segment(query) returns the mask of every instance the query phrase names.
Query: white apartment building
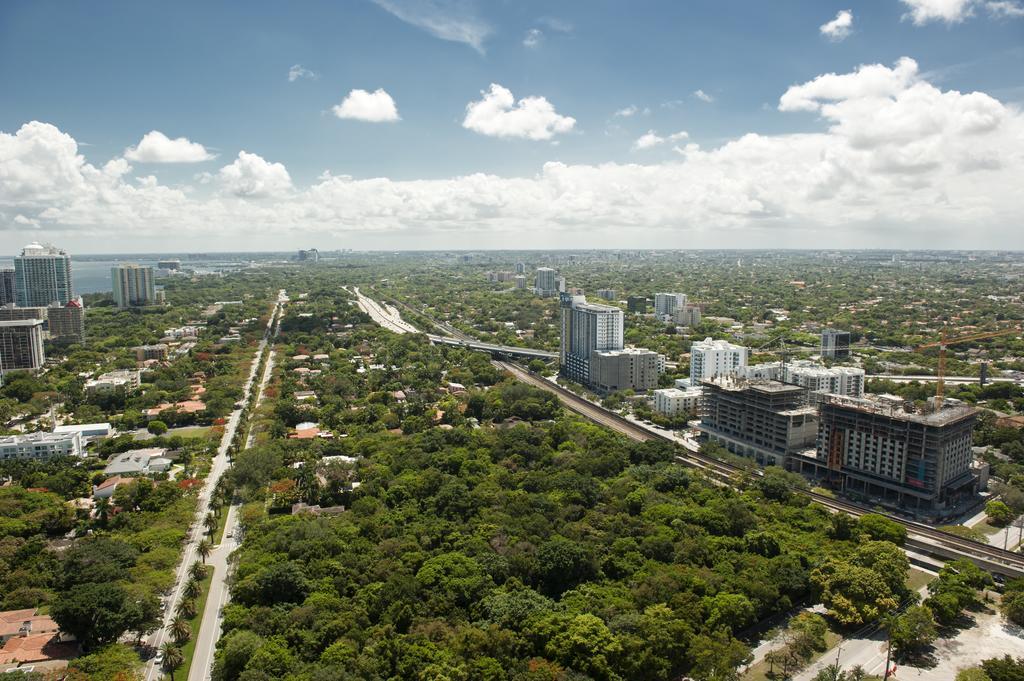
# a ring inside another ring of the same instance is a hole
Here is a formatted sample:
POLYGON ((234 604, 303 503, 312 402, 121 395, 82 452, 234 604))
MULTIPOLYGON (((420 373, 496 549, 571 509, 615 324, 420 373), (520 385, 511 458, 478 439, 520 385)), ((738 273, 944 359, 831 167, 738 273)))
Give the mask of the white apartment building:
POLYGON ((689 388, 685 389, 675 388, 667 388, 654 391, 653 407, 656 412, 668 416, 675 416, 681 413, 691 413, 697 410, 702 393, 702 388, 689 388))
POLYGON ((594 353, 611 351, 623 349, 623 313, 618 307, 587 303, 584 296, 574 296, 563 293, 560 300, 562 319, 560 358, 562 374, 572 380, 586 384, 590 382, 590 363, 594 353))
POLYGON ((739 375, 746 366, 749 354, 748 348, 721 340, 714 340, 709 337, 702 341, 695 342, 691 347, 691 358, 690 377, 692 385, 699 385, 701 381, 710 379, 719 376, 732 376, 739 375))
POLYGON ((0 436, 0 461, 4 461, 20 459, 31 459, 42 460, 64 456, 83 457, 82 437, 80 432, 64 433, 35 432, 22 435, 0 436))
POLYGON ((864 397, 865 373, 862 368, 845 366, 827 367, 809 360, 796 360, 786 364, 784 371, 781 362, 768 363, 744 367, 739 375, 749 380, 763 379, 798 385, 807 389, 811 392, 843 395, 851 397, 864 397))
POLYGON ((654 297, 655 316, 661 319, 672 318, 676 311, 684 307, 687 303, 687 295, 680 293, 656 293, 654 297))
POLYGON ((122 390, 126 392, 131 392, 141 387, 140 370, 118 370, 105 373, 96 378, 86 381, 84 388, 88 394, 94 394, 122 390))

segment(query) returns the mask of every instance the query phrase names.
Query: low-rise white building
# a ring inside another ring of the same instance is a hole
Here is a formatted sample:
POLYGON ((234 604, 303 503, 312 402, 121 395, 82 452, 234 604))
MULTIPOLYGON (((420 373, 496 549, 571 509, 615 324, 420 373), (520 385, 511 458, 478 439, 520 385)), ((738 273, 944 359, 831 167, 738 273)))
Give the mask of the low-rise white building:
POLYGON ((84 441, 88 441, 107 437, 113 432, 110 423, 94 423, 92 424, 72 424, 56 426, 53 430, 53 433, 79 433, 84 441))
POLYGON ((95 394, 118 391, 133 392, 141 387, 140 370, 117 370, 101 374, 98 378, 87 380, 84 387, 87 394, 95 394))
POLYGON ((166 472, 171 466, 171 460, 165 456, 167 450, 163 448, 144 448, 120 453, 111 458, 103 473, 108 476, 142 476, 160 472, 166 472))
POLYGON ((807 388, 810 392, 843 395, 851 397, 864 397, 865 371, 859 367, 841 366, 827 367, 811 360, 795 360, 787 363, 783 368, 781 361, 744 367, 738 375, 749 380, 774 380, 807 388))
POLYGON ((22 435, 0 436, 0 461, 4 461, 20 459, 30 459, 43 460, 63 456, 82 457, 84 453, 81 432, 63 433, 35 432, 22 435))
POLYGON ((703 381, 718 377, 739 375, 746 366, 749 355, 749 349, 743 346, 730 343, 724 340, 714 340, 709 337, 704 340, 693 343, 691 347, 691 365, 690 380, 693 385, 699 385, 703 381))
POLYGON ((682 413, 688 413, 697 411, 702 393, 701 388, 689 388, 685 389, 675 388, 658 389, 653 392, 654 397, 653 406, 655 411, 666 416, 675 416, 682 413))

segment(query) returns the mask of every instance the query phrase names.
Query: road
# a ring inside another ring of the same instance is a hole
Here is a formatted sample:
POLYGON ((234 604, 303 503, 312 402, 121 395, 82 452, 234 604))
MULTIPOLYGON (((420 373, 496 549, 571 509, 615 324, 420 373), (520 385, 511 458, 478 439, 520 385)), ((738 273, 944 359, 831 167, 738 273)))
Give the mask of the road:
POLYGON ((380 304, 360 292, 358 287, 352 287, 352 291, 357 297, 357 304, 360 309, 367 314, 378 324, 386 329, 398 334, 413 333, 420 332, 415 326, 403 320, 397 309, 389 306, 380 304))
MULTIPOLYGON (((202 681, 211 678, 216 644, 220 637, 223 618, 222 609, 229 597, 230 555, 240 543, 240 538, 237 515, 240 506, 232 503, 225 516, 225 530, 223 542, 213 549, 208 560, 214 569, 213 577, 198 631, 193 656, 193 661, 187 681, 202 681)), ((271 377, 274 365, 274 350, 271 346, 263 374, 257 387, 251 414, 255 414, 257 407, 262 403, 265 388, 271 377)), ((248 449, 252 444, 255 434, 250 430, 243 448, 248 449)), ((279 324, 273 327, 271 338, 276 338, 279 331, 279 324)))
MULTIPOLYGON (((227 453, 240 422, 242 409, 240 408, 232 412, 225 426, 225 431, 217 452, 211 463, 211 468, 203 483, 198 499, 196 513, 188 532, 177 571, 175 584, 171 597, 167 602, 162 626, 147 639, 147 643, 157 650, 169 637, 168 628, 174 616, 175 607, 181 599, 184 588, 188 580, 188 570, 198 556, 197 549, 199 543, 204 537, 202 521, 210 510, 210 501, 212 493, 220 478, 230 465, 227 453)), ((256 350, 252 367, 242 393, 248 396, 256 379, 260 358, 268 343, 274 325, 280 313, 285 291, 281 291, 273 313, 268 323, 267 329, 256 350)), ((146 681, 153 681, 162 677, 163 672, 155 662, 155 658, 151 658, 144 667, 144 677, 146 681)))

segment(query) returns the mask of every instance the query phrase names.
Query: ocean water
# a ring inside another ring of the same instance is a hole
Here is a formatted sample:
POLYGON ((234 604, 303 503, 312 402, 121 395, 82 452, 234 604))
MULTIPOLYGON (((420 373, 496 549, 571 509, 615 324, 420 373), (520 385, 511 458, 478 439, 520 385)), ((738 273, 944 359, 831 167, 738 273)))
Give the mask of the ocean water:
MULTIPOLYGON (((190 258, 187 254, 175 255, 103 256, 75 257, 72 253, 72 274, 75 293, 80 295, 92 293, 112 292, 111 267, 124 263, 130 263, 156 267, 158 260, 178 259, 182 262, 182 267, 202 271, 209 271, 236 268, 245 261, 235 260, 218 255, 215 260, 194 256, 190 258)), ((13 268, 13 258, 0 258, 0 268, 13 268)))

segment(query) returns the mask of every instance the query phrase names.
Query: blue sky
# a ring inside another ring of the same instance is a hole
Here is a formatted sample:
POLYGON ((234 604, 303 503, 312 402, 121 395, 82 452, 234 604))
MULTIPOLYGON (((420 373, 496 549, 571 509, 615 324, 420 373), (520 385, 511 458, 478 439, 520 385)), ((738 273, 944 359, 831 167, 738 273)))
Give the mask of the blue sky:
MULTIPOLYGON (((1009 0, 877 0, 870 2, 512 2, 432 1, 88 3, 9 0, 0 5, 0 130, 12 143, 0 146, 0 230, 92 248, 96 237, 133 223, 131 246, 174 249, 165 227, 179 210, 183 226, 216 224, 228 234, 250 229, 254 247, 287 247, 298 233, 325 247, 350 246, 355 238, 371 247, 494 247, 517 230, 543 227, 543 246, 569 245, 589 229, 551 206, 570 203, 606 235, 597 246, 617 247, 637 243, 715 246, 716 230, 797 245, 897 245, 877 235, 905 223, 919 234, 938 222, 952 247, 965 220, 983 219, 994 243, 1011 230, 1013 211, 1007 196, 978 196, 978 188, 1005 182, 958 181, 949 167, 928 186, 957 203, 947 215, 879 210, 843 224, 821 219, 822 211, 786 200, 774 207, 769 189, 728 199, 756 203, 741 220, 721 206, 667 203, 649 178, 625 177, 624 167, 637 164, 681 181, 710 162, 728 187, 758 184, 728 159, 686 156, 687 143, 710 153, 754 133, 777 142, 792 134, 821 134, 866 123, 808 107, 779 111, 782 94, 823 74, 856 74, 860 64, 893 68, 905 56, 917 62, 913 78, 939 93, 980 91, 1000 106, 1002 139, 991 139, 993 149, 1017 144, 1024 84, 1024 9, 1009 0), (30 179, 3 188, 4 162, 23 171, 29 157, 45 173, 63 165, 54 158, 12 151, 29 146, 18 130, 31 121, 49 124, 78 144, 74 151, 95 171, 154 131, 203 145, 210 160, 189 163, 130 160, 104 188, 118 194, 114 216, 103 218, 103 206, 89 206, 81 182, 32 190, 30 179), (513 98, 543 97, 558 130, 527 135, 504 119, 485 119, 485 128, 467 126, 467 107, 494 83, 511 92, 513 98), (353 89, 387 92, 401 120, 376 122, 339 117, 332 111, 353 89), (573 173, 572 187, 470 186, 460 179, 478 173, 533 182, 554 161, 573 173), (378 202, 354 212, 336 205, 349 194, 379 191, 374 185, 316 190, 324 172, 357 180, 384 178, 391 184, 378 202), (852 28, 841 40, 819 30, 844 9, 852 13, 852 28), (589 206, 585 195, 625 186, 622 204, 589 206), (447 189, 480 211, 465 213, 456 205, 421 205, 447 189), (221 171, 244 150, 260 159, 234 173, 221 171), (263 181, 264 164, 282 164, 277 180, 263 181), (459 182, 459 187, 430 185, 422 199, 416 182, 459 182), (316 76, 288 78, 295 65, 316 76), (653 143, 638 150, 637 141, 651 130, 653 143), (631 202, 645 204, 646 214, 628 209, 631 202), (239 176, 256 182, 238 189, 239 176)), ((904 90, 882 93, 898 110, 893 115, 926 115, 901 99, 904 90)), ((843 176, 879 167, 879 159, 843 160, 843 176)), ((924 127, 915 131, 915 157, 935 133, 924 127)), ((861 190, 878 189, 879 177, 856 177, 861 190)), ((816 94, 816 101, 854 102, 845 94, 816 94)), ((1006 169, 1013 159, 983 162, 1006 169)))

